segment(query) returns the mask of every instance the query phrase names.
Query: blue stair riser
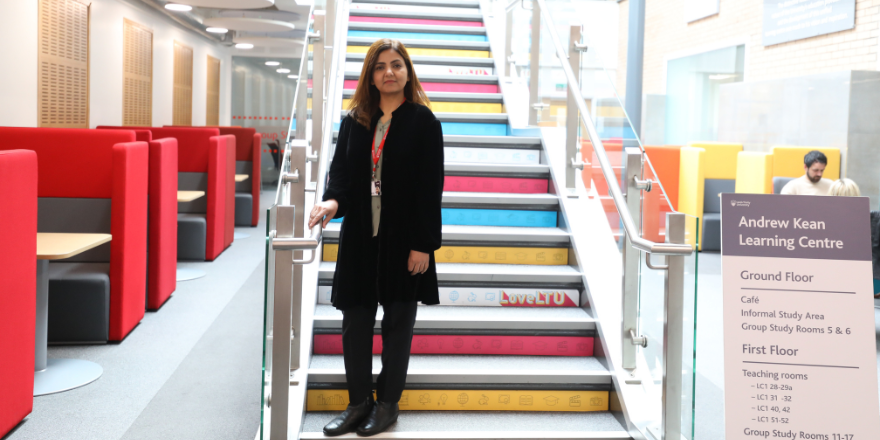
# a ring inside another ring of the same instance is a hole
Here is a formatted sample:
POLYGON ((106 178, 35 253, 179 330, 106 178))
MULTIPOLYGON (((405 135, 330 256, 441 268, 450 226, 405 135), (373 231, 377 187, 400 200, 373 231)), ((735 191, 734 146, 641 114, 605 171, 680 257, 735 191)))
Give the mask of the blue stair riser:
POLYGON ((473 135, 496 136, 507 136, 509 132, 507 124, 481 123, 459 122, 441 122, 443 135, 473 135))
POLYGON ((387 38, 393 39, 426 40, 455 41, 484 42, 488 41, 485 35, 450 34, 432 33, 398 32, 376 31, 349 30, 348 37, 376 38, 376 39, 387 38))
MULTIPOLYGON (((503 226, 526 227, 557 227, 557 212, 553 211, 504 210, 474 209, 450 208, 443 208, 441 213, 442 217, 442 224, 447 225, 480 226, 503 226)), ((341 223, 342 219, 332 219, 332 223, 341 223)))

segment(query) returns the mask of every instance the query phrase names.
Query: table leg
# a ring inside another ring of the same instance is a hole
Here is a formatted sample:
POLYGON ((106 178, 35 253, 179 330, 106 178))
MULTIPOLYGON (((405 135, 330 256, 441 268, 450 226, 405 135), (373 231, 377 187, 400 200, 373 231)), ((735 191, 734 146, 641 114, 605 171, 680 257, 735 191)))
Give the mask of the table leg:
POLYGON ((48 315, 48 260, 37 260, 37 277, 36 284, 37 288, 36 305, 35 351, 35 372, 39 372, 46 369, 47 361, 47 337, 48 315))
POLYGON ((103 373, 102 367, 94 362, 71 359, 47 359, 48 298, 49 275, 48 270, 49 260, 37 260, 37 310, 35 336, 35 355, 34 396, 50 394, 66 391, 86 385, 98 379, 103 373))

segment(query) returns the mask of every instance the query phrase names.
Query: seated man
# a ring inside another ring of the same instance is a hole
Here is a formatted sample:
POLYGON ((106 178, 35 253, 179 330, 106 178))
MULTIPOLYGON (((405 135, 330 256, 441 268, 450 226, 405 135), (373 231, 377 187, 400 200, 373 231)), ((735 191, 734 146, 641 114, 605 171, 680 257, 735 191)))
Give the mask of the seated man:
POLYGON ((804 163, 805 175, 790 181, 783 187, 781 194, 788 195, 828 195, 833 182, 829 179, 822 178, 823 173, 827 165, 827 158, 822 152, 814 150, 807 153, 804 157, 804 163))

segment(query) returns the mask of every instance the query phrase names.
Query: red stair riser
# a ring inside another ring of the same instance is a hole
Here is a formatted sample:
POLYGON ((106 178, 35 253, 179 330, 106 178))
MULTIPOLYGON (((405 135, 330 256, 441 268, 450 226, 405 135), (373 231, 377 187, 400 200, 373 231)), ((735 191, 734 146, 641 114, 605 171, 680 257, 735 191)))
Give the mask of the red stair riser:
MULTIPOLYGON (((534 355, 557 356, 593 356, 594 341, 592 337, 562 336, 490 336, 458 335, 414 335, 411 354, 451 354, 474 355, 534 355)), ((342 336, 338 334, 314 336, 314 354, 342 354, 342 336)), ((372 353, 381 355, 382 349, 381 335, 374 335, 372 353)))
POLYGON ((548 192, 548 181, 544 179, 510 178, 490 177, 450 176, 446 175, 444 183, 444 191, 461 192, 482 192, 505 193, 535 194, 548 192))
POLYGON ((434 19, 413 19, 403 18, 381 17, 355 16, 350 16, 348 21, 353 22, 388 23, 403 24, 433 25, 448 26, 457 26, 480 27, 484 26, 482 22, 466 21, 432 20, 434 19))

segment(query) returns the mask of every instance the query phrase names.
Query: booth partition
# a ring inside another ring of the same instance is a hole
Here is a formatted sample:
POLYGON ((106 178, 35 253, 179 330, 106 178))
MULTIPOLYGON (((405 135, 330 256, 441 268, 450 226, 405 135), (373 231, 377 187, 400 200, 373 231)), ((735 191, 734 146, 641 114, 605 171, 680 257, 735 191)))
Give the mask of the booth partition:
MULTIPOLYGON (((32 411, 33 403, 36 297, 37 185, 37 156, 32 150, 0 151, 0 206, 6 207, 0 217, 0 232, 5 237, 0 242, 0 299, 3 305, 0 309, 0 359, 0 410, 0 437, 4 436, 32 411)), ((27 143, 18 145, 24 147, 27 143)))

